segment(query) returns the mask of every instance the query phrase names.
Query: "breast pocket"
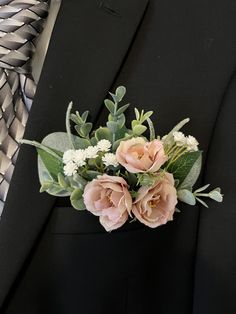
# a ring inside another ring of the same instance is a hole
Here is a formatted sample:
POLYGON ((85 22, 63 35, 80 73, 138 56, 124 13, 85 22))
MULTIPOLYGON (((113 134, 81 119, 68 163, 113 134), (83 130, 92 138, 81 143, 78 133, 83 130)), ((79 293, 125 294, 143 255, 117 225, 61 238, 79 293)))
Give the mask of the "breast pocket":
MULTIPOLYGON (((85 209, 80 211, 76 210, 72 207, 55 207, 53 210, 50 229, 52 234, 87 234, 104 233, 104 234, 108 233, 100 223, 99 221, 99 217, 95 216, 85 209)), ((112 231, 112 233, 125 232, 145 228, 144 225, 137 221, 127 221, 121 228, 112 231)))

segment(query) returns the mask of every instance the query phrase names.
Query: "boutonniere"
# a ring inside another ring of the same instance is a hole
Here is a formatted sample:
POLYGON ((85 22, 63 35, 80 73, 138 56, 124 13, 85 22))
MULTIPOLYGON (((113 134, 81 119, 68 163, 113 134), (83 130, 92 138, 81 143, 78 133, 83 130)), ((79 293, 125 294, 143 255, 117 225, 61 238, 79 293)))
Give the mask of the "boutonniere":
POLYGON ((199 142, 191 135, 186 136, 180 130, 190 119, 185 119, 178 124, 165 136, 156 135, 153 121, 150 119, 154 112, 134 109, 135 119, 127 127, 125 113, 130 104, 120 105, 126 92, 125 87, 121 86, 116 89, 115 94, 110 93, 112 99, 105 99, 104 103, 109 112, 108 119, 105 125, 93 130, 92 122, 88 122, 88 111, 81 114, 77 111, 72 113, 72 103, 69 104, 66 114, 66 132, 58 132, 50 134, 43 139, 42 143, 22 139, 23 143, 32 145, 37 148, 39 178, 41 185, 40 191, 61 197, 69 197, 73 207, 78 210, 87 210, 99 217, 99 221, 108 232, 120 227, 127 221, 136 219, 151 228, 155 228, 172 220, 177 207, 178 200, 193 206, 198 202, 208 207, 203 199, 207 197, 221 203, 223 198, 219 187, 207 192, 208 184, 195 190, 193 188, 198 178, 202 165, 202 151, 198 149, 199 142), (75 132, 72 133, 72 122, 75 132))

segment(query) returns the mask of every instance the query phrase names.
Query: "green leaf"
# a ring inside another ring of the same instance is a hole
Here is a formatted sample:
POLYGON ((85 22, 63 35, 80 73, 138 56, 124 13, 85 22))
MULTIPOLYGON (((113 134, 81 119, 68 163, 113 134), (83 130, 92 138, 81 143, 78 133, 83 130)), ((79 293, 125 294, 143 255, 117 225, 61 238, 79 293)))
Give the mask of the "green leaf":
POLYGON ((61 197, 69 196, 70 194, 71 193, 67 190, 59 186, 60 185, 56 182, 55 181, 51 187, 47 189, 47 193, 54 196, 61 197))
POLYGON ((193 164, 193 165, 186 177, 182 183, 179 187, 180 188, 186 188, 190 189, 193 187, 197 180, 200 174, 202 165, 202 153, 200 153, 199 156, 193 164))
POLYGON ((88 123, 83 124, 80 129, 84 137, 87 137, 91 130, 93 126, 93 124, 88 122, 88 123))
POLYGON ((90 140, 92 146, 96 146, 98 142, 98 141, 94 135, 90 140))
POLYGON ((205 207, 208 208, 209 207, 203 200, 198 197, 196 197, 196 200, 200 203, 205 207))
POLYGON ((205 186, 198 188, 196 191, 195 189, 195 193, 198 193, 203 191, 207 189, 210 185, 211 184, 208 184, 204 185, 205 186))
POLYGON ((143 122, 147 120, 149 118, 150 118, 153 113, 153 111, 150 111, 146 112, 143 116, 143 118, 141 122, 143 122))
MULTIPOLYGON (((59 185, 55 186, 58 179, 58 174, 63 172, 63 164, 61 159, 61 161, 45 152, 39 149, 38 152, 38 165, 39 179, 42 186, 44 181, 55 181, 53 186, 49 189, 47 191, 49 194, 59 196, 69 196, 71 192, 63 190, 59 185)), ((56 132, 46 136, 43 140, 42 144, 49 147, 53 150, 62 155, 62 151, 63 152, 67 150, 70 149, 70 145, 68 139, 67 133, 63 132, 56 132)), ((76 136, 74 136, 74 140, 79 138, 76 136)))
POLYGON ((222 202, 223 200, 223 198, 222 194, 218 191, 216 190, 212 190, 214 191, 209 192, 209 197, 214 200, 218 202, 222 202))
POLYGON ((193 152, 187 153, 178 158, 177 160, 168 167, 168 172, 172 173, 174 177, 174 178, 179 180, 179 185, 182 186, 182 184, 185 180, 186 178, 186 182, 189 182, 189 185, 196 181, 199 171, 198 166, 199 168, 199 159, 202 153, 201 151, 195 151, 197 152, 193 152), (187 178, 191 170, 197 161, 197 165, 196 169, 198 170, 192 172, 192 177, 187 178))
POLYGON ((134 120, 131 122, 132 130, 133 130, 135 126, 141 125, 140 124, 140 122, 136 120, 134 120))
POLYGON ((181 189, 183 190, 178 190, 177 195, 179 200, 187 204, 194 206, 196 203, 196 199, 193 193, 190 191, 186 189, 181 189))
POLYGON ((114 94, 110 92, 109 93, 113 99, 114 102, 117 103, 118 103, 118 97, 114 94))
POLYGON ((41 149, 37 149, 38 154, 47 170, 54 180, 57 180, 57 177, 59 172, 63 172, 63 164, 61 159, 61 161, 50 154, 41 149))
POLYGON ((82 186, 84 186, 88 183, 87 182, 82 176, 77 173, 73 175, 73 179, 77 182, 82 186))
POLYGON ((110 141, 111 143, 112 141, 112 132, 106 127, 101 127, 95 131, 95 138, 99 141, 103 139, 106 139, 110 141))
POLYGON ((125 123, 126 119, 124 114, 122 114, 117 117, 118 116, 114 116, 110 114, 109 114, 108 118, 108 122, 113 122, 117 123, 117 125, 119 129, 123 128, 125 123))
POLYGON ((134 108, 136 120, 139 121, 140 117, 140 114, 138 109, 136 108, 134 108))
POLYGON ((117 99, 118 101, 116 102, 120 102, 121 101, 126 93, 126 88, 124 86, 120 86, 116 89, 116 93, 117 99))
POLYGON ((76 150, 77 149, 84 149, 91 145, 90 141, 87 139, 82 138, 78 137, 77 136, 74 140, 76 150))
POLYGON ((91 170, 87 170, 85 174, 84 175, 85 178, 91 181, 92 180, 96 178, 97 178, 98 175, 102 175, 103 174, 97 171, 91 170))
POLYGON ((147 129, 147 127, 143 125, 136 125, 133 129, 134 134, 139 136, 140 135, 144 133, 147 129))
POLYGON ((73 207, 78 210, 82 210, 86 209, 83 199, 83 191, 79 189, 75 189, 72 193, 70 197, 70 200, 73 207))
POLYGON ((40 191, 40 193, 47 191, 53 184, 53 181, 44 181, 41 186, 40 191))
POLYGON ((142 174, 138 174, 138 181, 140 185, 145 186, 150 186, 154 185, 154 184, 156 181, 156 177, 153 175, 146 173, 142 174))
POLYGON ((79 116, 75 114, 71 114, 70 117, 71 121, 77 124, 81 124, 83 122, 80 116, 79 116))
POLYGON ((104 102, 106 107, 110 113, 114 114, 115 110, 115 105, 111 100, 107 99, 105 99, 104 102))
POLYGON ((62 173, 58 173, 58 182, 61 187, 65 189, 67 189, 69 187, 68 182, 67 182, 65 177, 62 173))
POLYGON ((127 104, 123 106, 118 109, 116 113, 116 116, 118 116, 125 112, 129 106, 131 104, 127 104))
POLYGON ((86 122, 86 121, 88 117, 89 111, 85 111, 82 115, 81 117, 84 122, 86 122))
POLYGON ((109 121, 105 124, 107 124, 107 126, 112 133, 115 133, 119 128, 119 126, 117 122, 113 121, 109 121))

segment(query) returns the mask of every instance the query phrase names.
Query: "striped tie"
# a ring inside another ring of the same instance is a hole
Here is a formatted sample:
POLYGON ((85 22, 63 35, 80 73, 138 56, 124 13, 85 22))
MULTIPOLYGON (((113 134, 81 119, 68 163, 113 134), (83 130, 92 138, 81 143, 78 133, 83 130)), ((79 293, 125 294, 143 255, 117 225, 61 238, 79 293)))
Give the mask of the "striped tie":
POLYGON ((0 216, 3 209, 19 149, 19 142, 22 138, 35 91, 36 87, 31 74, 31 57, 34 52, 38 36, 41 32, 48 12, 48 2, 40 0, 0 0, 0 216))

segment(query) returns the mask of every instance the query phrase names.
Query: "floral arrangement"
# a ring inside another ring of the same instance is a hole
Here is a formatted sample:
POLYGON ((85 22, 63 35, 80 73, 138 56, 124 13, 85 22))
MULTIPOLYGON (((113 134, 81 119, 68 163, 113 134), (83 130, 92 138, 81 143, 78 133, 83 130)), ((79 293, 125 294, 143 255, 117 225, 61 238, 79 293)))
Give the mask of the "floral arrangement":
POLYGON ((198 179, 202 164, 202 151, 198 149, 199 142, 191 135, 185 136, 180 130, 190 119, 185 119, 177 125, 165 136, 156 136, 154 125, 151 119, 152 111, 145 112, 134 109, 135 118, 129 128, 126 124, 125 112, 130 104, 120 105, 126 92, 125 87, 121 86, 116 89, 115 94, 110 93, 112 99, 105 99, 104 103, 109 112, 107 124, 93 131, 93 124, 87 121, 89 112, 87 111, 81 114, 77 111, 71 114, 72 103, 69 104, 66 115, 66 132, 58 132, 50 134, 43 139, 42 143, 22 139, 23 143, 32 145, 37 148, 39 177, 41 185, 41 192, 45 191, 53 196, 69 197, 73 207, 78 210, 87 210, 98 217, 101 224, 108 231, 119 228, 127 221, 138 220, 151 228, 155 228, 172 220, 175 212, 179 211, 176 206, 179 200, 192 206, 199 202, 207 207, 206 203, 202 198, 207 197, 221 203, 223 198, 219 187, 209 192, 204 191, 209 187, 209 184, 193 191, 193 187, 198 179), (73 123, 76 134, 72 134, 71 122, 73 123))

